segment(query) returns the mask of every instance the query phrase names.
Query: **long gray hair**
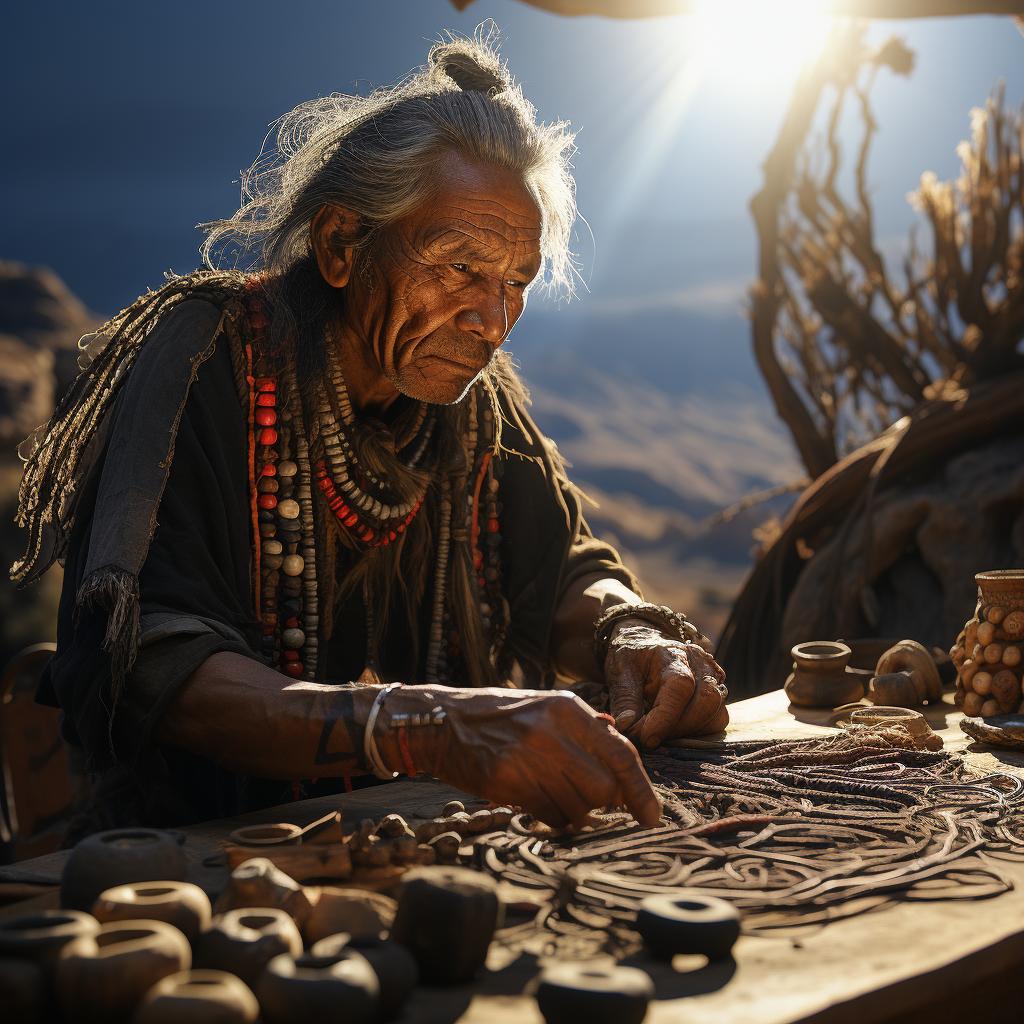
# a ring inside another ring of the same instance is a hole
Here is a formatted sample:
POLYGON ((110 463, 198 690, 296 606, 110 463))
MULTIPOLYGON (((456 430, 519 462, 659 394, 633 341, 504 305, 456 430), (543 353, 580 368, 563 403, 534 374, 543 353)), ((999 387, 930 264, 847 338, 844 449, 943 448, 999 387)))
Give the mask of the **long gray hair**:
POLYGON ((334 94, 301 104, 277 122, 276 147, 251 166, 242 179, 242 205, 231 218, 208 223, 202 254, 207 266, 221 265, 233 246, 236 262, 261 263, 266 270, 281 275, 310 254, 310 222, 325 204, 342 205, 359 215, 362 233, 356 244, 371 251, 387 227, 426 200, 436 186, 438 166, 452 150, 472 162, 498 166, 521 175, 542 213, 541 250, 545 266, 538 280, 552 289, 572 293, 575 268, 569 240, 576 214, 574 182, 570 172, 574 137, 566 122, 537 123, 536 111, 500 60, 494 44, 495 31, 481 26, 474 39, 450 39, 432 46, 427 63, 393 86, 376 89, 367 96, 334 94))

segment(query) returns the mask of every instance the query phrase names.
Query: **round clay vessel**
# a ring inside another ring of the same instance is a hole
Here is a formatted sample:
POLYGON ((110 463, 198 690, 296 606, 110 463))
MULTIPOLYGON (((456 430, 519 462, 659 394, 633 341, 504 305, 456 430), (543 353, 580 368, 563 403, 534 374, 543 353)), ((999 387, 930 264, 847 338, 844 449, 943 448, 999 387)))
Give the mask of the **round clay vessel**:
POLYGON ((163 880, 155 882, 136 882, 104 890, 93 906, 93 914, 99 922, 146 919, 164 921, 178 928, 191 943, 200 932, 209 925, 211 917, 211 905, 206 893, 196 885, 186 882, 163 880))
POLYGON ((41 1024, 50 1009, 43 967, 34 960, 0 957, 0 1008, 3 1012, 5 1021, 9 1021, 13 1024, 41 1024))
POLYGON ((46 971, 52 969, 61 950, 67 943, 82 936, 94 935, 100 928, 99 922, 90 914, 73 910, 44 910, 0 922, 0 956, 30 959, 39 962, 46 971))
POLYGON ((270 961, 261 975, 256 988, 263 1019, 268 1024, 290 1024, 297 1021, 324 1021, 344 1019, 345 1024, 370 1024, 378 1020, 379 982, 367 959, 350 949, 345 956, 322 966, 297 965, 292 956, 280 955, 270 961), (343 1007, 343 1018, 338 1014, 343 1007))
POLYGON ((259 1016, 259 1004, 254 994, 240 979, 226 972, 210 970, 190 970, 177 973, 162 979, 146 993, 135 1014, 132 1024, 253 1024, 259 1016))
POLYGON ((168 832, 143 828, 125 828, 98 833, 83 840, 74 848, 64 867, 61 878, 60 897, 62 907, 89 911, 101 893, 112 887, 132 882, 172 880, 186 881, 187 859, 177 838, 168 832))
POLYGON ((301 936, 292 918, 285 911, 275 908, 239 908, 214 917, 209 927, 200 934, 195 943, 195 963, 197 967, 226 971, 237 976, 253 989, 267 962, 285 952, 293 957, 300 955, 303 947, 301 936))
POLYGON ((558 964, 546 968, 540 976, 536 988, 538 1006, 547 1024, 640 1024, 646 1015, 649 1001, 655 996, 653 981, 645 972, 636 968, 617 966, 610 967, 582 964, 558 964))
POLYGON ((55 966, 54 976, 56 993, 68 1024, 112 1024, 129 1020, 145 993, 163 978, 191 967, 191 953, 187 939, 178 929, 162 921, 109 921, 94 935, 75 939, 63 948, 55 966))
POLYGON ((784 690, 790 701, 798 705, 812 707, 834 707, 859 700, 864 695, 864 687, 860 677, 846 670, 853 651, 845 643, 829 641, 813 641, 795 645, 791 651, 794 662, 794 670, 785 683, 784 690))
POLYGON ((979 588, 979 595, 984 605, 996 604, 1002 607, 1005 612, 1009 612, 1024 609, 1024 569, 1000 569, 981 572, 975 575, 975 580, 979 588))
POLYGON ((343 958, 347 951, 355 950, 369 962, 377 977, 380 987, 379 1016, 385 1021, 395 1018, 419 981, 416 961, 406 948, 391 940, 368 936, 352 936, 342 933, 319 940, 298 962, 302 966, 308 960, 320 963, 331 963, 343 958))
POLYGON ((681 897, 657 896, 648 897, 641 901, 636 923, 636 928, 649 948, 659 956, 670 957, 679 954, 703 954, 711 960, 724 958, 729 955, 740 931, 740 915, 732 905, 721 899, 694 894, 681 897))
POLYGON ((404 877, 397 910, 390 935, 412 953, 418 964, 421 981, 427 984, 457 984, 470 980, 484 964, 490 942, 504 912, 495 883, 486 875, 466 868, 433 866, 411 869, 404 877))
POLYGON ((260 846, 293 845, 299 842, 302 835, 302 830, 299 826, 288 823, 277 823, 242 827, 231 832, 229 837, 231 841, 239 845, 248 846, 260 846))

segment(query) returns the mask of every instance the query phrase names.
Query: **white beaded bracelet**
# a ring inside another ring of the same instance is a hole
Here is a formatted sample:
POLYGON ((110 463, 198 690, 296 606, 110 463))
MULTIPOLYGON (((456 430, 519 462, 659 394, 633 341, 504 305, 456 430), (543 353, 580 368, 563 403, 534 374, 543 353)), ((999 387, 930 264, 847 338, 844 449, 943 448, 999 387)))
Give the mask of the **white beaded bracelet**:
POLYGON ((374 737, 374 727, 379 712, 387 695, 394 689, 402 685, 401 683, 392 683, 383 688, 377 695, 370 710, 364 734, 364 750, 365 760, 375 776, 381 779, 390 781, 397 777, 399 773, 389 771, 380 757, 374 737))

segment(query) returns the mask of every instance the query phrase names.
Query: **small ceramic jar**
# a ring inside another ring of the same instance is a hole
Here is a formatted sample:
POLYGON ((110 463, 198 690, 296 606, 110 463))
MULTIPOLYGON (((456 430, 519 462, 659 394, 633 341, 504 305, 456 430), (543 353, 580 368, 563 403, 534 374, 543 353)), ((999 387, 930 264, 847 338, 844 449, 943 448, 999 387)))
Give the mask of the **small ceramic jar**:
POLYGON ((342 1006, 346 1024, 373 1024, 378 1020, 379 986, 377 977, 367 960, 355 951, 345 951, 344 955, 328 963, 314 961, 297 964, 293 957, 286 955, 277 956, 268 963, 257 984, 256 991, 264 1021, 268 1024, 291 1024, 296 1021, 323 1021, 337 1019, 342 1006))
POLYGON ((35 960, 47 971, 52 969, 63 947, 76 938, 93 935, 99 931, 101 925, 92 915, 76 910, 44 910, 0 922, 0 956, 35 960))
POLYGON ((145 993, 163 978, 191 967, 191 953, 187 939, 178 929, 162 921, 112 921, 101 926, 96 934, 75 939, 61 950, 54 972, 56 993, 68 1024, 113 1024, 129 1020, 145 993))
POLYGON ((303 947, 300 934, 294 922, 286 912, 276 908, 239 908, 214 917, 209 927, 200 934, 195 943, 195 962, 197 967, 226 971, 237 976, 252 988, 268 962, 275 957, 285 953, 293 957, 300 955, 303 947))
POLYGON ((351 937, 345 933, 324 938, 314 944, 308 954, 298 961, 299 965, 304 965, 307 958, 320 963, 332 963, 347 956, 346 951, 355 950, 369 962, 377 977, 380 988, 379 1012, 381 1020, 386 1021, 396 1017, 418 982, 418 970, 415 959, 407 949, 394 941, 365 935, 351 937))
POLYGON ((793 671, 784 685, 784 691, 793 704, 811 707, 835 707, 860 700, 864 694, 864 687, 860 677, 846 670, 852 654, 851 648, 844 643, 829 641, 813 641, 795 645, 791 651, 794 662, 793 671))
POLYGON ((127 828, 98 833, 81 841, 72 851, 62 871, 60 893, 62 907, 89 911, 101 893, 112 887, 132 882, 165 880, 186 881, 187 860, 177 837, 167 832, 142 828, 127 828))
POLYGON ((259 1004, 254 994, 240 979, 226 972, 210 970, 188 970, 161 979, 144 996, 133 1019, 133 1024, 253 1024, 259 1016, 259 1004))
POLYGON ((209 925, 211 918, 210 900, 202 889, 191 883, 165 880, 156 882, 131 883, 105 890, 93 906, 93 914, 99 922, 146 919, 164 921, 178 928, 191 943, 201 931, 209 925))

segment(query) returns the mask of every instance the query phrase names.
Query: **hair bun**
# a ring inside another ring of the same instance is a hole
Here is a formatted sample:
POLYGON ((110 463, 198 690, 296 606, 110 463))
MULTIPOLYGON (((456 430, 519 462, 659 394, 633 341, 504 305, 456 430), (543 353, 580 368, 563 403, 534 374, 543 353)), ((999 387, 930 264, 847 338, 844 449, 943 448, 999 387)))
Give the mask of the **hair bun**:
POLYGON ((508 81, 499 63, 487 52, 473 53, 467 45, 455 43, 436 47, 430 56, 431 64, 451 79, 460 90, 468 92, 472 91, 495 95, 505 90, 508 86, 508 81))

